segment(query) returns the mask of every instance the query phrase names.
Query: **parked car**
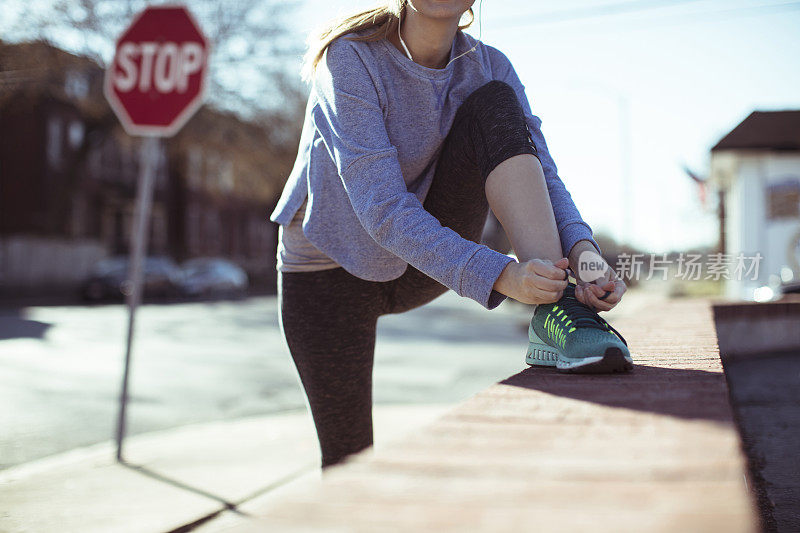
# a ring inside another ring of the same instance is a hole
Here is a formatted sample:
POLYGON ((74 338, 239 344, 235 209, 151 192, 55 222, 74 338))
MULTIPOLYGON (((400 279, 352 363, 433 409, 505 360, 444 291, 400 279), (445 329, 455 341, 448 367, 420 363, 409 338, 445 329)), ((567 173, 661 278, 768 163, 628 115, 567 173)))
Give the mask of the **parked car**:
MULTIPOLYGON (((90 275, 81 287, 81 294, 85 300, 93 301, 113 299, 122 299, 130 290, 131 283, 128 277, 129 258, 125 256, 117 256, 102 260, 95 264, 90 275)), ((153 256, 146 258, 143 267, 143 297, 171 297, 181 295, 181 281, 182 273, 175 262, 165 256, 153 256)))
POLYGON ((789 281, 791 282, 786 282, 781 285, 780 289, 782 294, 786 295, 787 294, 800 294, 800 281, 789 281))
POLYGON ((245 271, 237 265, 225 259, 219 258, 196 258, 186 261, 182 266, 182 275, 181 286, 183 295, 192 297, 227 296, 241 297, 246 294, 249 284, 248 277, 245 271))

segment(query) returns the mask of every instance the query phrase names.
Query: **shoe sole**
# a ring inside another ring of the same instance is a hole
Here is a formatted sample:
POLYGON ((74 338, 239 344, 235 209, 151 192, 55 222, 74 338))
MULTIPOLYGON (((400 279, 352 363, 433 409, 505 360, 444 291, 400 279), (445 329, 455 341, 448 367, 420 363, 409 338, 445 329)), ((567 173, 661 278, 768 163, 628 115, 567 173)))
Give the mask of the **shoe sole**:
POLYGON ((603 356, 597 357, 589 357, 574 361, 559 357, 556 367, 560 372, 582 374, 600 374, 621 373, 630 372, 633 368, 633 363, 632 358, 624 354, 620 348, 614 347, 608 347, 603 356))
POLYGON ((548 345, 537 343, 530 343, 526 355, 526 363, 531 366, 539 366, 556 367, 559 358, 558 352, 548 345))
POLYGON ((625 355, 619 347, 608 347, 603 356, 587 357, 580 359, 575 359, 563 357, 560 352, 551 346, 544 343, 529 329, 529 340, 532 336, 540 342, 529 342, 526 358, 526 363, 530 366, 556 367, 559 372, 581 374, 598 374, 621 373, 630 372, 633 368, 633 360, 629 355, 625 355))

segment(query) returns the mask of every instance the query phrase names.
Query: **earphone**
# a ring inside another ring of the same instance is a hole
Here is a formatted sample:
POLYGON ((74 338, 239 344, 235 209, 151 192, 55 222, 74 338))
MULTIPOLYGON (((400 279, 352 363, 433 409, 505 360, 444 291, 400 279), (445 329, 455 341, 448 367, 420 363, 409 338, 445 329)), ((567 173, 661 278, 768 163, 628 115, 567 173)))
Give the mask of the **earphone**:
MULTIPOLYGON (((403 39, 400 31, 402 23, 402 15, 403 11, 401 10, 400 14, 398 17, 398 37, 407 57, 412 61, 414 61, 409 50, 403 39)), ((452 59, 446 64, 444 68, 445 68, 454 61, 459 58, 475 50, 477 45, 477 42, 473 47, 452 59)), ((482 31, 482 25, 481 20, 482 16, 482 8, 479 13, 479 36, 477 40, 479 42, 481 37, 482 31)), ((403 10, 406 9, 404 5, 403 10)))
POLYGON ((401 44, 408 58, 413 61, 413 59, 409 50, 403 39, 400 31, 402 20, 399 16, 398 19, 398 36, 401 44))

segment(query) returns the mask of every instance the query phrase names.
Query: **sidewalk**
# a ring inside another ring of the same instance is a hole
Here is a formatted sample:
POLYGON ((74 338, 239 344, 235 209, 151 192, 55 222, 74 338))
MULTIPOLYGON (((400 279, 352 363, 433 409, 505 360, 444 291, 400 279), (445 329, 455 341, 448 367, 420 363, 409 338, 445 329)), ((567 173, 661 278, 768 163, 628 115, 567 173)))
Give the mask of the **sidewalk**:
POLYGON ((721 365, 710 304, 706 299, 660 302, 614 321, 629 341, 637 366, 631 375, 595 376, 564 375, 545 369, 528 369, 488 388, 408 437, 384 448, 365 452, 326 473, 321 483, 304 486, 265 501, 256 500, 240 509, 252 517, 226 513, 197 530, 202 532, 311 531, 604 531, 757 531, 757 516, 721 365))
MULTIPOLYGON (((27 531, 44 532, 165 532, 198 522, 257 497, 263 500, 285 484, 319 480, 318 450, 311 415, 300 412, 196 425, 129 438, 125 448, 126 466, 116 463, 113 443, 105 443, 25 464, 0 473, 0 531, 7 533, 27 531)), ((437 417, 449 407, 438 405, 410 405, 406 406, 375 406, 376 448, 437 417)))

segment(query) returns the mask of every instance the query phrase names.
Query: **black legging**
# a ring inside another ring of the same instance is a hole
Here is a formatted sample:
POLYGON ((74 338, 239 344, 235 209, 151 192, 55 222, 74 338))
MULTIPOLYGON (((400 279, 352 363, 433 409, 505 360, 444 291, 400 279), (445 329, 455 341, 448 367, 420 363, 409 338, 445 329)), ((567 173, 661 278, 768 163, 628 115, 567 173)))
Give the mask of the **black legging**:
MULTIPOLYGON (((445 286, 410 265, 400 278, 386 282, 377 282, 361 279, 340 268, 309 272, 280 272, 278 276, 278 294, 282 329, 308 399, 321 447, 323 467, 337 463, 347 456, 372 445, 372 376, 377 320, 381 315, 401 313, 426 304, 447 291, 445 286)), ((489 173, 502 161, 519 154, 537 154, 528 132, 521 106, 512 88, 503 82, 494 80, 478 88, 460 106, 442 148, 432 183, 423 205, 427 211, 464 238, 479 242, 488 213, 488 204, 485 194, 485 181, 489 173)))

